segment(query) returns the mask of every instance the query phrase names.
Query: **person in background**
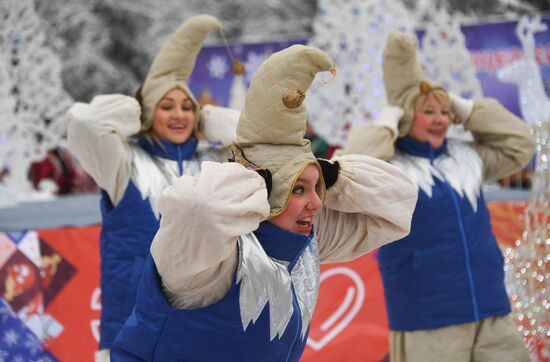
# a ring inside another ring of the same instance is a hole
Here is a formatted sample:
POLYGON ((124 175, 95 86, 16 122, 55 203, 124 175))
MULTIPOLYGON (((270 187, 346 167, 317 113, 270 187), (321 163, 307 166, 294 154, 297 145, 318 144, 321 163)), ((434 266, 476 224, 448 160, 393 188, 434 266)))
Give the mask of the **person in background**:
POLYGON ((162 215, 160 228, 155 237, 140 283, 135 308, 115 340, 111 354, 112 361, 299 361, 305 346, 320 284, 319 264, 351 260, 407 234, 417 195, 412 182, 394 166, 369 156, 351 155, 327 161, 313 156, 310 142, 304 138, 306 126, 306 110, 302 103, 315 74, 322 71, 337 73, 332 59, 319 49, 301 45, 294 45, 272 55, 259 67, 252 80, 237 128, 237 135, 232 147, 234 162, 223 163, 205 162, 198 176, 183 176, 163 192, 159 201, 159 210, 162 215))
POLYGON ((163 189, 170 185, 180 176, 198 174, 203 160, 227 160, 229 143, 223 141, 233 139, 239 112, 211 106, 202 110, 186 82, 194 67, 196 57, 204 40, 211 30, 223 28, 215 17, 200 14, 185 21, 164 45, 155 58, 142 86, 135 98, 118 94, 96 96, 89 104, 77 103, 69 110, 68 142, 71 150, 102 190, 101 206, 102 224, 100 247, 101 261, 101 297, 102 303, 99 350, 96 361, 109 361, 109 351, 117 334, 133 308, 139 278, 153 238, 159 227, 159 214, 157 203, 163 189), (207 140, 199 142, 196 137, 202 130, 207 140))
POLYGON ((76 161, 66 148, 57 147, 49 151, 46 156, 42 161, 32 163, 29 169, 29 179, 32 183, 34 188, 40 190, 40 183, 44 180, 51 180, 57 186, 56 195, 62 195, 80 193, 88 193, 97 192, 98 189, 93 180, 85 171, 83 171, 77 160, 76 161))
POLYGON ((75 185, 76 172, 75 167, 71 159, 71 155, 64 149, 60 148, 56 148, 47 152, 46 157, 41 161, 31 163, 29 170, 29 179, 32 183, 34 188, 38 190, 39 188, 40 182, 46 179, 54 182, 57 187, 56 194, 60 195, 72 193, 75 185))
POLYGON ((309 122, 307 122, 306 125, 305 138, 310 141, 313 154, 317 157, 327 159, 331 157, 330 151, 331 147, 327 141, 316 133, 313 128, 309 122))
POLYGON ((482 191, 482 183, 494 181, 523 168, 534 155, 535 145, 525 123, 504 108, 494 99, 467 100, 451 93, 426 78, 416 57, 416 43, 413 36, 403 33, 394 33, 389 36, 383 55, 384 82, 390 106, 382 110, 373 123, 362 128, 352 129, 345 149, 340 154, 357 153, 370 155, 387 160, 410 176, 418 188, 418 202, 414 212, 410 235, 382 247, 378 254, 391 332, 390 341, 390 361, 395 362, 530 361, 510 314, 511 310, 504 283, 503 257, 492 232, 489 214, 482 191), (463 124, 473 135, 475 142, 467 143, 447 138, 447 131, 452 121, 463 124))

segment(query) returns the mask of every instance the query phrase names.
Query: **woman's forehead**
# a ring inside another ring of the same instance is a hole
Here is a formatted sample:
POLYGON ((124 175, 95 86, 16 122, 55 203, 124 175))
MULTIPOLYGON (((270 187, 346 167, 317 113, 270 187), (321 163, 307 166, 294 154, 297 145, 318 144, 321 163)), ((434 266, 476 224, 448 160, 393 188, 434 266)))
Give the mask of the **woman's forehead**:
POLYGON ((190 98, 185 91, 179 88, 176 88, 166 93, 162 99, 173 100, 181 100, 185 101, 186 100, 190 100, 190 98))
POLYGON ((318 181, 319 177, 319 172, 318 168, 314 165, 310 163, 299 176, 297 181, 308 182, 312 182, 316 183, 318 181))

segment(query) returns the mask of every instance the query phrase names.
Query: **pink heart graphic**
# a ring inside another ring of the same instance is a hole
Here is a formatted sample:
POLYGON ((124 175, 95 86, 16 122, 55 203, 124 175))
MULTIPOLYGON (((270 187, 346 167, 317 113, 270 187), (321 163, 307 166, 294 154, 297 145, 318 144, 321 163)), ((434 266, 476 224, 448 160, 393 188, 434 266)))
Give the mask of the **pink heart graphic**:
POLYGON ((329 278, 335 276, 342 275, 352 280, 355 286, 348 287, 346 294, 342 302, 338 308, 322 323, 320 329, 325 333, 318 341, 309 336, 306 344, 316 351, 320 350, 331 341, 348 326, 358 313, 362 307, 365 296, 365 288, 362 279, 356 272, 349 268, 345 267, 336 267, 324 271, 320 277, 320 283, 329 278))
MULTIPOLYGON (((90 306, 91 310, 96 311, 100 311, 101 309, 101 289, 98 287, 96 287, 93 292, 91 298, 90 302, 90 306)), ((100 321, 99 319, 95 319, 90 321, 90 326, 92 333, 97 343, 98 341, 99 343, 99 329, 100 321)))

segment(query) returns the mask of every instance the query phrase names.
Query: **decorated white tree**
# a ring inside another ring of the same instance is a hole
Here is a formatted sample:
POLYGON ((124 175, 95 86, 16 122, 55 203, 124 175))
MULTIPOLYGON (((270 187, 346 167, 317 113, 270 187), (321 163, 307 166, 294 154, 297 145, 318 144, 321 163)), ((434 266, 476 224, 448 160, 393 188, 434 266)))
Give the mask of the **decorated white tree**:
MULTIPOLYGON (((339 1, 321 0, 318 5, 318 14, 314 21, 314 34, 308 44, 322 49, 334 57, 338 73, 329 86, 320 86, 316 81, 306 99, 310 121, 315 131, 330 143, 336 145, 344 145, 350 128, 354 126, 363 125, 377 114, 386 104, 386 99, 382 75, 382 53, 388 33, 395 30, 413 32, 414 19, 400 3, 377 0, 367 0, 359 1, 343 0, 339 1)), ((330 77, 325 76, 325 81, 330 77)))
POLYGON ((539 15, 531 19, 524 17, 520 19, 516 28, 516 34, 522 45, 523 54, 522 58, 498 70, 497 77, 504 82, 516 84, 518 87, 518 99, 523 119, 530 125, 539 125, 544 121, 550 119, 550 99, 545 92, 544 85, 539 66, 536 60, 534 33, 548 31, 546 24, 542 23, 539 15))
POLYGON ((470 53, 466 47, 465 38, 460 26, 459 18, 449 15, 445 9, 431 10, 436 12, 431 21, 425 24, 425 33, 422 39, 420 58, 423 65, 426 76, 440 84, 446 89, 464 97, 473 98, 477 98, 482 96, 481 84, 476 75, 476 70, 472 61, 470 53))
MULTIPOLYGON (((383 85, 381 64, 382 53, 388 34, 392 31, 403 31, 412 33, 415 26, 425 26, 425 33, 418 52, 427 76, 453 92, 469 98, 482 96, 480 83, 476 76, 475 69, 466 46, 458 17, 451 17, 443 7, 424 6, 425 1, 419 3, 416 11, 408 11, 399 3, 370 0, 356 1, 343 0, 339 1, 319 1, 319 15, 314 19, 314 35, 308 44, 321 48, 335 57, 338 73, 330 87, 315 87, 306 99, 311 121, 316 132, 333 144, 341 145, 345 143, 349 128, 363 124, 377 115, 378 111, 387 104, 383 85), (421 23, 419 19, 430 19, 428 23, 421 23)), ((471 136, 458 127, 453 127, 449 136, 469 139, 471 136)))
MULTIPOLYGON (((141 78, 138 79, 132 70, 141 67, 144 73, 158 48, 145 48, 137 55, 137 51, 129 52, 129 45, 140 41, 145 30, 133 30, 136 23, 145 28, 149 23, 143 20, 144 7, 136 6, 130 10, 123 1, 118 8, 108 8, 108 2, 101 0, 82 1, 70 0, 56 0, 54 1, 35 1, 36 10, 41 17, 50 44, 57 55, 61 57, 63 69, 62 75, 65 88, 77 101, 89 102, 95 95, 105 93, 116 93, 133 94, 139 86, 141 78), (121 38, 126 34, 132 41, 125 42, 121 38), (150 51, 150 58, 143 55, 146 51, 150 51), (123 61, 120 54, 124 54, 126 57, 123 61), (123 18, 124 22, 116 17, 123 18)), ((156 7, 149 5, 149 12, 153 12, 156 7)))
MULTIPOLYGON (((420 58, 423 65, 426 76, 441 85, 446 89, 465 98, 478 98, 483 96, 481 84, 476 75, 476 70, 469 51, 466 47, 465 38, 461 28, 459 17, 451 16, 444 8, 431 8, 430 15, 431 20, 425 24, 425 33, 421 42, 420 58)), ((462 126, 452 125, 449 131, 449 137, 459 138, 465 140, 473 140, 470 132, 465 132, 462 126)))
MULTIPOLYGON (((27 177, 28 169, 31 163, 43 159, 49 149, 62 145, 66 127, 66 112, 72 101, 63 89, 61 82, 61 61, 51 49, 47 46, 41 21, 36 14, 32 0, 5 0, 0 5, 0 13, 3 19, 0 29, 0 54, 5 69, 6 85, 11 88, 8 92, 13 102, 13 109, 4 119, 7 125, 3 130, 6 137, 3 147, 0 169, 6 169, 10 172, 3 180, 3 185, 16 200, 25 200, 37 195, 33 190, 27 177)), ((8 203, 4 200, 0 200, 0 205, 8 203)))
POLYGON ((242 110, 244 107, 244 103, 246 95, 247 87, 245 83, 245 77, 243 73, 239 75, 234 75, 232 83, 230 90, 230 97, 228 106, 233 109, 242 110))
POLYGON ((244 106, 248 84, 259 66, 271 55, 267 52, 259 53, 252 51, 247 53, 247 57, 244 63, 244 73, 240 74, 234 74, 229 94, 229 98, 228 107, 238 110, 242 110, 244 106))
POLYGON ((546 25, 542 23, 539 15, 531 19, 525 16, 520 19, 516 28, 516 33, 523 46, 523 58, 498 71, 498 76, 501 80, 517 84, 519 88, 520 109, 525 120, 530 124, 532 133, 537 145, 531 192, 525 213, 525 229, 520 240, 516 241, 515 248, 507 248, 505 255, 506 285, 511 298, 516 322, 530 352, 533 361, 546 361, 550 356, 549 338, 550 334, 550 293, 550 236, 548 232, 550 228, 550 143, 550 102, 542 86, 542 80, 540 69, 535 60, 535 33, 548 30, 546 25))
MULTIPOLYGON (((8 76, 6 64, 1 57, 0 60, 0 166, 0 173, 3 174, 8 171, 4 169, 6 166, 11 152, 9 152, 9 143, 10 135, 14 132, 17 122, 17 117, 15 114, 15 101, 11 93, 12 85, 8 76)), ((0 182, 0 204, 14 204, 16 201, 7 186, 0 182)))
POLYGON ((536 164, 532 179, 532 189, 525 212, 525 229, 520 239, 516 240, 515 247, 506 249, 505 256, 506 286, 511 299, 515 319, 533 361, 547 361, 550 356, 550 346, 549 342, 550 332, 550 298, 549 294, 550 286, 550 237, 549 232, 550 226, 550 167, 549 163, 550 153, 550 119, 546 120, 531 127, 537 146, 536 164))

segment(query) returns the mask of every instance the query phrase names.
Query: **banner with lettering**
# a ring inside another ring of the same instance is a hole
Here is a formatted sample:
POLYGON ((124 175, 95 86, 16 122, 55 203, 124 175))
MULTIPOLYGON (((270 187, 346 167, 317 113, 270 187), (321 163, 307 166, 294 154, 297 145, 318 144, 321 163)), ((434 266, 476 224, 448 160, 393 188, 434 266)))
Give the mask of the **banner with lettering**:
MULTIPOLYGON (((476 69, 476 74, 481 83, 484 96, 497 98, 507 109, 520 116, 519 101, 522 91, 536 75, 532 71, 539 72, 543 83, 542 93, 550 94, 550 30, 534 34, 537 67, 533 69, 524 62, 515 65, 513 83, 504 83, 497 78, 496 71, 521 60, 524 52, 523 46, 516 34, 517 21, 480 24, 461 27, 465 37, 466 47, 470 50, 473 63, 476 69)), ((307 38, 278 42, 233 45, 232 50, 236 58, 244 62, 247 70, 244 78, 232 74, 229 54, 224 46, 203 47, 197 58, 195 69, 189 80, 190 87, 202 103, 216 104, 238 108, 238 103, 244 101, 244 93, 252 75, 261 63, 272 53, 296 43, 307 44, 307 38)), ((542 18, 542 22, 550 28, 550 18, 542 18)), ((418 31, 420 38, 423 32, 418 31)))
MULTIPOLYGON (((101 303, 99 285, 99 226, 90 226, 9 233, 0 233, 0 360, 20 356, 21 360, 64 361, 92 361, 97 348, 101 303)), ((351 262, 322 266, 320 294, 312 322, 303 361, 385 361, 388 353, 388 329, 381 278, 374 252, 351 262)), ((493 222, 493 229, 501 246, 512 246, 514 241, 520 237, 523 230, 523 218, 526 202, 490 202, 489 207, 493 222)))

